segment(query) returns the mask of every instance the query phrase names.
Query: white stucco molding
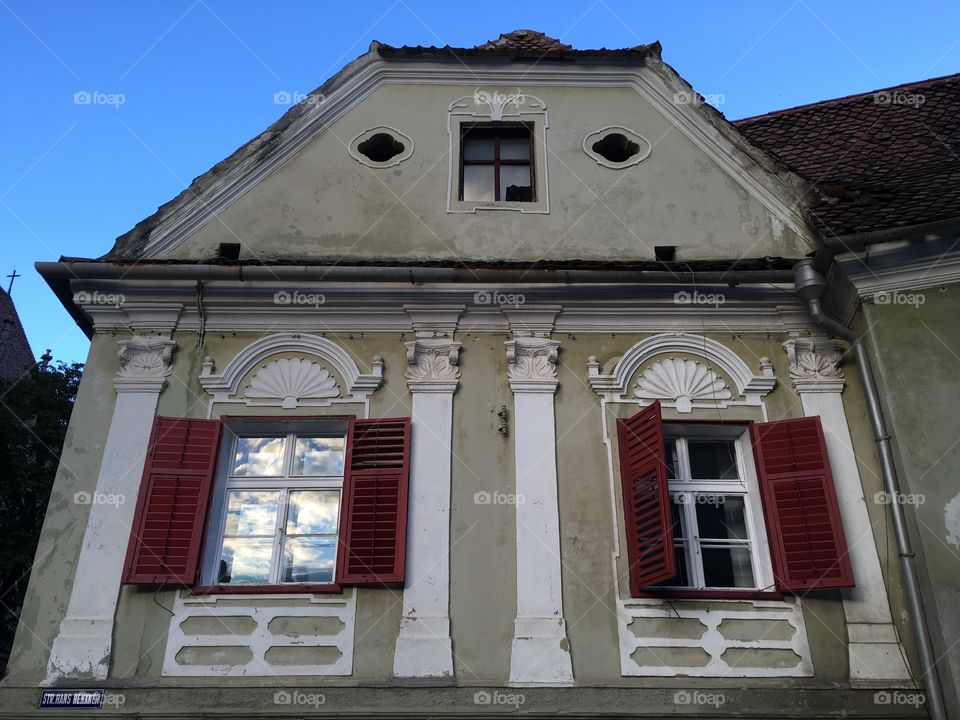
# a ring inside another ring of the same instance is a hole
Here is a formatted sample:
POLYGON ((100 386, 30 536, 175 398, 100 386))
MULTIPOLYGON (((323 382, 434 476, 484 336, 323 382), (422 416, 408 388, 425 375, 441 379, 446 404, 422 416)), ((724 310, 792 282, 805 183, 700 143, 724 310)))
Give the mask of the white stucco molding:
POLYGON ((394 674, 398 677, 453 677, 454 671, 449 612, 449 569, 452 460, 453 396, 459 384, 459 354, 462 344, 451 339, 462 306, 450 309, 408 308, 421 337, 406 343, 408 367, 406 377, 412 397, 412 430, 407 544, 407 580, 403 594, 403 612, 394 655, 394 674))
POLYGON ((214 361, 209 357, 204 361, 199 379, 201 386, 213 396, 213 402, 244 402, 248 404, 278 404, 285 407, 328 405, 337 399, 331 396, 329 383, 322 373, 323 368, 315 363, 300 364, 306 375, 293 384, 290 376, 292 369, 289 365, 266 365, 256 377, 261 380, 251 384, 253 393, 247 392, 239 386, 247 374, 270 357, 282 353, 291 353, 316 357, 333 368, 345 385, 349 397, 345 398, 338 392, 337 397, 349 402, 363 402, 382 384, 383 360, 378 356, 373 357, 371 374, 363 374, 349 353, 342 347, 323 337, 308 334, 280 333, 258 339, 243 349, 227 364, 222 373, 214 374, 214 361), (277 383, 289 385, 281 389, 277 383), (267 387, 275 388, 268 392, 267 387))
POLYGON ((839 364, 842 354, 840 344, 823 336, 795 338, 782 343, 790 364, 790 374, 806 415, 819 417, 822 425, 856 586, 841 590, 849 639, 848 656, 850 679, 853 684, 870 685, 878 683, 908 683, 910 677, 892 618, 878 551, 842 397, 844 379, 839 364))
POLYGON ((96 482, 95 497, 123 498, 118 504, 92 503, 88 517, 66 612, 51 647, 44 684, 49 685, 64 679, 105 680, 109 673, 114 622, 124 560, 158 399, 172 370, 171 361, 176 342, 164 338, 136 336, 118 342, 121 368, 114 379, 117 396, 96 482))
POLYGON ((843 372, 840 367, 843 352, 841 343, 825 337, 818 338, 795 338, 784 342, 782 346, 787 354, 792 382, 798 393, 809 393, 814 392, 837 393, 842 392, 845 382, 843 372))
POLYGON ((178 343, 165 338, 146 336, 134 336, 130 339, 118 341, 119 348, 118 352, 121 368, 114 378, 114 388, 119 393, 135 392, 158 393, 167 385, 167 377, 172 373, 172 355, 178 343))
POLYGON ((459 383, 460 373, 458 366, 461 343, 443 339, 420 339, 406 343, 408 367, 406 377, 410 393, 435 392, 454 393, 459 383))
POLYGON ((558 386, 556 366, 560 342, 548 338, 558 308, 550 306, 516 311, 509 317, 516 336, 505 343, 508 363, 508 380, 514 396, 515 440, 515 482, 518 501, 516 505, 517 553, 517 612, 511 649, 510 684, 516 686, 564 686, 573 684, 573 674, 562 599, 562 573, 559 513, 554 394, 558 386))
POLYGON ((405 304, 401 307, 408 317, 417 339, 438 338, 452 339, 458 326, 459 318, 466 308, 464 304, 426 303, 419 304, 405 304))
MULTIPOLYGON (((634 376, 645 364, 662 355, 680 354, 701 357, 718 368, 732 380, 743 400, 737 401, 724 397, 725 384, 707 397, 711 406, 743 405, 760 406, 762 399, 777 385, 772 363, 766 358, 760 358, 760 374, 755 374, 739 356, 721 343, 701 335, 674 332, 654 335, 635 344, 617 362, 611 374, 602 375, 599 360, 593 356, 588 360, 587 373, 588 382, 596 393, 609 401, 622 400, 628 395, 650 400, 660 398, 681 412, 689 412, 695 406, 706 406, 685 393, 696 387, 687 382, 657 383, 639 383, 635 391, 630 391, 630 383, 634 376)), ((691 368, 684 363, 684 372, 689 373, 691 382, 695 379, 712 383, 722 378, 705 375, 695 367, 691 368)))
POLYGON ((560 342, 540 337, 522 337, 504 342, 508 364, 508 379, 511 390, 515 393, 543 393, 554 394, 558 386, 556 367, 560 342))

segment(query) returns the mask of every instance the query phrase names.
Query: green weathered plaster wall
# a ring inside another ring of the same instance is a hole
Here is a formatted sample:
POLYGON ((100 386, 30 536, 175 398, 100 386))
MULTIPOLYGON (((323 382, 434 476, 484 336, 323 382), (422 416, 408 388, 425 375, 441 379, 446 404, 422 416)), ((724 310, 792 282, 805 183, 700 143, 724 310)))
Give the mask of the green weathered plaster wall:
POLYGON ((908 503, 905 508, 920 569, 921 592, 931 625, 934 656, 940 658, 940 679, 947 689, 947 700, 953 712, 960 714, 957 679, 960 675, 960 648, 955 644, 960 636, 960 486, 957 469, 960 465, 960 422, 956 419, 960 402, 960 336, 957 319, 960 309, 960 284, 920 291, 923 303, 864 304, 863 323, 869 330, 870 349, 875 361, 882 400, 892 437, 903 493, 916 496, 917 502, 908 503))
POLYGON ((750 257, 800 257, 811 249, 637 93, 629 88, 523 87, 523 91, 546 102, 549 121, 546 159, 549 176, 550 214, 489 211, 458 215, 447 213, 448 177, 447 106, 456 98, 474 95, 475 86, 387 86, 381 87, 309 144, 300 154, 240 198, 208 224, 168 254, 174 258, 212 258, 220 242, 243 242, 243 257, 385 257, 512 260, 653 258, 653 245, 678 245, 678 259, 742 257, 746 246, 750 257), (584 136, 598 129, 618 124, 631 128, 656 144, 649 158, 625 171, 601 167, 581 149, 584 136), (348 154, 347 145, 359 133, 380 125, 392 126, 412 137, 416 148, 411 158, 394 167, 375 169, 360 164, 348 154))
MULTIPOLYGON (((454 398, 451 540, 451 626, 459 685, 504 685, 508 677, 516 591, 514 506, 477 503, 476 492, 515 493, 513 438, 497 433, 499 406, 514 407, 506 378, 505 334, 460 334, 462 383, 454 398)), ((586 382, 587 357, 596 354, 606 369, 644 335, 556 335, 561 345, 556 402, 558 488, 563 569, 563 598, 575 673, 579 683, 631 687, 662 685, 663 678, 621 678, 612 565, 613 525, 607 453, 603 445, 599 400, 586 382)), ((67 529, 68 542, 54 540, 77 515, 77 508, 63 503, 77 490, 61 472, 41 546, 55 548, 33 579, 25 622, 31 622, 41 641, 20 633, 11 683, 32 685, 43 678, 49 644, 64 613, 70 587, 64 584, 76 561, 82 529, 67 529)), ((174 686, 216 685, 223 679, 161 678, 165 639, 175 591, 124 587, 118 608, 111 676, 115 681, 144 680, 174 686)), ((114 337, 96 337, 91 352, 91 372, 84 378, 65 457, 82 469, 84 489, 94 488, 98 460, 113 407, 112 377, 117 369, 114 337), (79 432, 88 453, 77 451, 79 432)), ((392 683, 393 652, 403 603, 400 591, 363 589, 358 596, 354 674, 347 678, 325 678, 323 684, 392 683)), ((208 405, 197 380, 203 356, 213 356, 219 369, 258 335, 208 333, 198 350, 194 334, 181 333, 169 385, 160 398, 158 413, 205 418, 208 405)), ((838 592, 810 593, 803 601, 807 633, 816 671, 814 678, 788 680, 797 686, 847 682, 846 630, 838 592)), ((385 357, 384 386, 371 397, 372 416, 408 416, 412 403, 404 380, 406 334, 356 334, 333 336, 367 372, 374 354, 385 357)), ((765 400, 770 420, 802 415, 799 399, 789 383, 782 336, 712 334, 756 369, 762 356, 772 359, 779 384, 765 400)), ((847 366, 846 403, 861 471, 869 490, 876 486, 878 474, 855 372, 847 366)), ((756 408, 732 408, 722 411, 698 411, 682 419, 762 419, 756 408)), ((883 522, 874 523, 885 567, 887 538, 883 522)), ((245 678, 229 682, 277 684, 276 678, 245 678)), ((784 680, 728 680, 760 686, 784 680)), ((902 621, 902 601, 894 594, 894 614, 902 621)), ((883 508, 868 503, 872 516, 883 519, 883 508)), ((255 415, 258 410, 235 405, 232 411, 255 415)), ((910 645, 910 633, 901 627, 902 638, 910 645)), ((225 406, 216 406, 217 413, 232 412, 225 406)), ((335 407, 322 413, 344 412, 335 407)))
POLYGON ((47 510, 21 615, 21 622, 11 656, 6 683, 36 684, 45 677, 49 648, 57 634, 60 622, 66 612, 90 506, 76 503, 74 498, 77 492, 94 493, 102 454, 113 413, 115 396, 112 380, 119 367, 116 337, 98 334, 93 338, 72 414, 47 510))

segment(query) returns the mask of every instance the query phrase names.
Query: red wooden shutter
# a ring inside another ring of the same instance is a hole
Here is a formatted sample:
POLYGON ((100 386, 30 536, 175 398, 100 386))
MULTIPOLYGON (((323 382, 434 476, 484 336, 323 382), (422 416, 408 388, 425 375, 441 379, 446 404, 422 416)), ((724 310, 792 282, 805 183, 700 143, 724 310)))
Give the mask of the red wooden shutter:
POLYGON ((777 588, 784 591, 853 587, 854 581, 823 433, 818 416, 751 425, 754 451, 756 456, 766 524, 777 588))
POLYGON ((151 435, 126 557, 123 581, 128 584, 158 584, 165 583, 191 585, 196 582, 202 540, 213 481, 222 426, 218 420, 206 420, 156 417, 151 435))
POLYGON ((669 579, 676 573, 671 516, 660 405, 658 401, 626 419, 618 420, 619 451, 629 566, 631 596, 637 596, 644 587, 669 579))
POLYGON ((410 443, 410 418, 389 418, 385 419, 356 420, 352 423, 348 440, 347 469, 345 474, 339 540, 337 582, 341 584, 362 585, 403 584, 404 576, 410 443))

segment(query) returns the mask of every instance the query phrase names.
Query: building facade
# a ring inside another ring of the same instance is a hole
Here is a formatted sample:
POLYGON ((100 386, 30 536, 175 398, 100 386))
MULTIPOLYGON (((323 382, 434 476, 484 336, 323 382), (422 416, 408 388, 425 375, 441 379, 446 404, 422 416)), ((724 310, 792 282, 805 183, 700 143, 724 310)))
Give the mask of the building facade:
POLYGON ((811 179, 713 110, 660 57, 659 44, 620 50, 576 50, 534 31, 517 31, 472 49, 393 47, 376 44, 268 129, 124 236, 104 258, 41 264, 40 270, 92 340, 4 692, 7 711, 29 715, 41 688, 103 690, 102 703, 130 716, 463 715, 504 712, 695 716, 926 717, 928 708, 918 642, 892 537, 861 373, 794 289, 794 266, 824 247, 824 230, 810 216, 811 179))

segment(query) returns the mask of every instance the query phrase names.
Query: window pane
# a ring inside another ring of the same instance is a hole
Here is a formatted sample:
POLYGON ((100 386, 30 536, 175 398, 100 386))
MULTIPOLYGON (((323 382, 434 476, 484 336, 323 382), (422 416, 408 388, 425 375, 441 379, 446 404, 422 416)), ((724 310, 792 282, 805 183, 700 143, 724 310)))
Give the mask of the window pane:
POLYGON ((294 464, 293 474, 300 476, 341 476, 343 472, 345 437, 297 437, 295 445, 294 464))
POLYGON ((500 190, 504 201, 512 201, 529 202, 533 200, 529 165, 505 165, 500 167, 500 190))
POLYGON ((290 535, 297 535, 320 534, 326 533, 335 534, 337 530, 340 492, 335 491, 293 491, 289 493, 286 533, 290 535))
POLYGON ((682 506, 686 501, 686 496, 682 495, 673 495, 671 506, 673 523, 672 527, 673 533, 675 538, 682 538, 686 537, 683 517, 682 506))
POLYGON ((464 166, 463 171, 464 175, 463 184, 463 200, 468 201, 494 201, 494 166, 464 166))
POLYGON ((529 136, 524 137, 502 137, 500 143, 500 158, 513 160, 524 159, 529 159, 530 152, 530 143, 529 136))
POLYGON ((298 582, 327 583, 332 582, 335 556, 335 537, 296 537, 286 539, 284 549, 282 564, 282 582, 298 582))
POLYGON ((667 478, 672 480, 677 478, 677 469, 678 465, 677 454, 677 446, 675 440, 665 440, 666 458, 667 478))
POLYGON ((225 538, 218 570, 218 583, 247 584, 265 584, 269 583, 271 560, 274 546, 273 539, 235 538, 225 538))
POLYGON ((745 516, 744 497, 728 495, 697 495, 696 511, 700 539, 744 540, 748 539, 745 516))
POLYGON ((689 440, 688 444, 691 469, 691 474, 694 479, 738 479, 738 475, 735 450, 735 443, 731 441, 715 441, 689 440))
POLYGON ((278 476, 283 474, 285 437, 242 437, 237 439, 236 449, 232 472, 233 476, 278 476))
POLYGON ((705 585, 709 587, 721 587, 754 588, 755 584, 752 571, 750 549, 743 547, 702 547, 702 554, 704 566, 705 585))
POLYGON ((279 498, 279 492, 261 491, 230 491, 228 498, 227 513, 225 523, 224 535, 228 536, 235 535, 248 536, 259 535, 272 536, 275 528, 279 498))
POLYGON ((468 134, 463 141, 463 155, 465 160, 488 160, 492 161, 494 158, 494 141, 492 137, 472 137, 468 134))

